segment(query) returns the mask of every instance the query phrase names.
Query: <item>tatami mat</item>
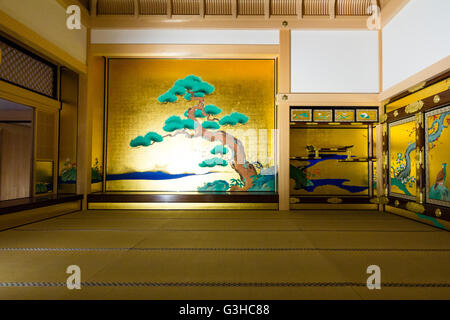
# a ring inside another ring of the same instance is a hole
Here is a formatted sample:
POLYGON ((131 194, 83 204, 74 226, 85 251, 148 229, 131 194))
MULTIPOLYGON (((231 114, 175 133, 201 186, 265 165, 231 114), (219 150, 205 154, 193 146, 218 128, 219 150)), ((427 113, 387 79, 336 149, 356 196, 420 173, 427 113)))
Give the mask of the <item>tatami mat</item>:
POLYGON ((450 299, 450 233, 433 227, 393 215, 371 211, 282 212, 260 211, 87 211, 78 212, 0 232, 0 299, 450 299), (67 277, 66 268, 70 265, 77 265, 81 268, 82 290, 68 290, 65 286, 67 277), (365 286, 368 275, 365 271, 369 265, 380 265, 382 290, 370 290, 365 286))

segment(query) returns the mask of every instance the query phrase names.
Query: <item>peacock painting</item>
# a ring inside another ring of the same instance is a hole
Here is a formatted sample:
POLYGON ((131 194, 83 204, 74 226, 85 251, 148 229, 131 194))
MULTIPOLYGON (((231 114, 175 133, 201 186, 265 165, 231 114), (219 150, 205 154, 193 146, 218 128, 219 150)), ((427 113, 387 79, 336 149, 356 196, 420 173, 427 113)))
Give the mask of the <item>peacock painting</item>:
POLYGON ((449 191, 445 184, 446 182, 446 168, 447 164, 443 162, 442 166, 442 170, 438 172, 437 176, 436 177, 434 185, 430 188, 430 192, 429 195, 431 199, 441 200, 446 201, 450 201, 449 191))
POLYGON ((447 166, 449 153, 450 143, 449 127, 450 123, 450 107, 446 107, 430 112, 427 116, 427 150, 428 190, 428 197, 431 201, 436 200, 438 205, 440 201, 450 201, 450 193, 447 186, 447 166))

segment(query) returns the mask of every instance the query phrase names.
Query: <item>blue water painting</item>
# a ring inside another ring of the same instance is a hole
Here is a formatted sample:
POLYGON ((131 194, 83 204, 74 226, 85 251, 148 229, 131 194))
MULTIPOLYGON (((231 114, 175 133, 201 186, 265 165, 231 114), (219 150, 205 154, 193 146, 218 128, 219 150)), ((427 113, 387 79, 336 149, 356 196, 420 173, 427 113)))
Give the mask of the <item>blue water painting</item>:
POLYGON ((362 192, 368 189, 368 187, 360 186, 358 186, 344 185, 345 182, 349 182, 351 180, 345 179, 317 179, 315 180, 313 179, 309 181, 311 181, 313 185, 307 186, 304 187, 305 190, 309 192, 313 192, 315 188, 322 186, 331 185, 335 186, 344 190, 354 193, 362 192))
MULTIPOLYGON (((135 172, 119 174, 109 174, 105 177, 107 181, 120 180, 170 180, 177 179, 190 176, 201 175, 201 174, 190 173, 178 174, 171 174, 160 171, 152 171, 148 172, 135 172)), ((208 174, 210 173, 205 173, 208 174)))

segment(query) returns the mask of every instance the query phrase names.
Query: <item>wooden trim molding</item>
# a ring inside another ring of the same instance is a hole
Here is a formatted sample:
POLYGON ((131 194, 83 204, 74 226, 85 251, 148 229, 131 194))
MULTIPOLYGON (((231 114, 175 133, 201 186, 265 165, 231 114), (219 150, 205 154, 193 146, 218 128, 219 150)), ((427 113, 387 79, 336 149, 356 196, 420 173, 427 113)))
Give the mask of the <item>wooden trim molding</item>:
MULTIPOLYGON (((290 119, 290 106, 282 100, 278 100, 277 103, 277 151, 278 173, 279 208, 279 210, 289 210, 289 185, 290 181, 289 158, 289 149, 290 129, 289 125, 290 119)), ((285 92, 289 93, 291 89, 291 72, 291 33, 289 29, 282 29, 280 32, 280 37, 278 72, 278 88, 277 92, 285 92)))
POLYGON ((37 110, 55 112, 60 109, 60 102, 56 100, 47 97, 17 86, 0 80, 0 98, 28 106, 36 108, 37 110))
POLYGON ((28 209, 21 211, 14 212, 2 215, 0 215, 0 231, 3 230, 43 220, 66 214, 80 210, 80 200, 75 200, 73 201, 65 202, 44 206, 28 209))
POLYGON ((168 194, 154 193, 150 194, 140 193, 92 193, 87 196, 88 203, 150 203, 154 202, 159 203, 238 203, 278 203, 278 194, 267 192, 217 192, 215 193, 200 193, 186 194, 178 193, 168 194))
POLYGON ((311 196, 291 195, 290 198, 291 204, 299 204, 297 205, 306 204, 367 204, 372 203, 371 198, 367 196, 361 197, 353 196, 355 197, 349 196, 311 196))
POLYGON ((390 99, 386 106, 387 109, 395 109, 406 105, 412 102, 419 100, 419 97, 428 94, 428 96, 434 94, 439 93, 448 89, 449 82, 442 81, 450 78, 450 70, 426 81, 420 83, 416 86, 402 92, 390 99))
POLYGON ((426 82, 447 72, 450 70, 450 55, 432 65, 415 74, 395 85, 382 91, 379 96, 379 101, 383 101, 386 103, 398 99, 400 94, 407 95, 408 89, 409 89, 424 81, 426 82))
POLYGON ((83 196, 81 195, 63 195, 65 196, 36 197, 32 197, 23 199, 9 200, 0 202, 0 215, 27 210, 51 206, 53 205, 81 200, 82 200, 83 196))
POLYGON ((324 93, 284 93, 282 92, 277 95, 277 102, 285 102, 293 106, 319 106, 323 105, 334 106, 370 106, 379 105, 378 94, 368 94, 324 93))
POLYGON ((187 58, 277 58, 280 50, 278 45, 174 45, 152 44, 90 44, 90 54, 93 56, 103 56, 113 58, 138 58, 142 57, 153 58, 176 58, 180 57, 187 58))
POLYGON ((138 28, 161 29, 198 29, 202 28, 207 29, 281 29, 283 21, 287 21, 290 29, 359 29, 367 30, 367 16, 336 16, 334 20, 327 16, 302 16, 299 12, 297 16, 271 16, 267 18, 256 16, 210 16, 200 17, 200 15, 192 16, 174 15, 170 17, 164 16, 157 16, 149 17, 140 15, 138 18, 126 16, 101 16, 91 17, 90 26, 93 29, 133 29, 138 28))

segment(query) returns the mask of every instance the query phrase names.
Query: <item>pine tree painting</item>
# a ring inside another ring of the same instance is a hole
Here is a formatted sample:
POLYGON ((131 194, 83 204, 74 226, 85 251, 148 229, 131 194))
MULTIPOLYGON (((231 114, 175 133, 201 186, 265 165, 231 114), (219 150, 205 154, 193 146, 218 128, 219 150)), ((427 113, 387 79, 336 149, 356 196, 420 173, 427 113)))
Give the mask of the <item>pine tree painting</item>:
POLYGON ((275 191, 275 185, 274 172, 271 176, 257 171, 263 169, 259 162, 252 163, 247 160, 244 144, 238 138, 226 131, 230 128, 237 126, 245 126, 250 118, 244 114, 238 112, 222 115, 222 110, 217 106, 206 103, 205 99, 215 91, 215 87, 197 76, 189 75, 184 78, 177 80, 169 90, 158 97, 158 103, 163 104, 169 104, 176 103, 180 97, 194 104, 182 115, 172 115, 166 119, 162 129, 166 134, 160 134, 154 131, 149 132, 143 136, 139 136, 131 140, 130 144, 131 148, 144 147, 150 147, 155 144, 162 143, 167 139, 180 135, 184 136, 188 142, 192 139, 203 139, 215 144, 210 151, 211 156, 200 162, 197 166, 212 168, 218 166, 224 167, 229 166, 236 172, 237 177, 229 182, 222 180, 207 183, 197 189, 201 191, 275 191))

